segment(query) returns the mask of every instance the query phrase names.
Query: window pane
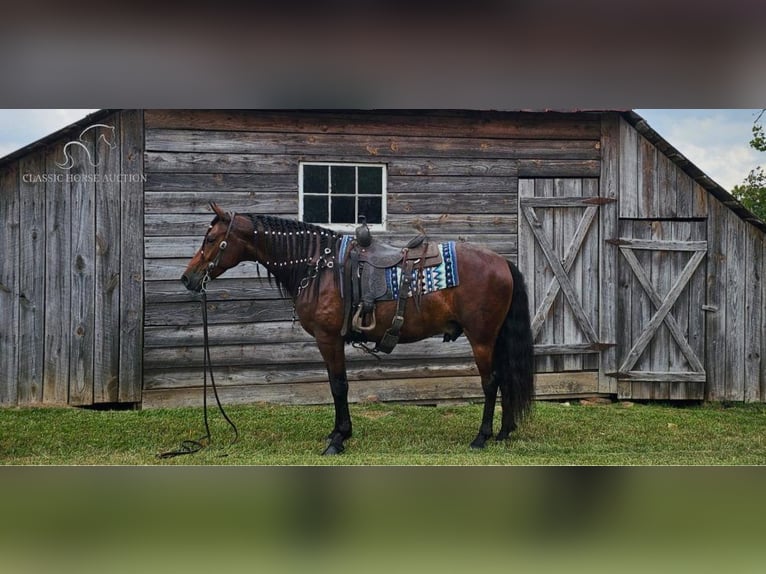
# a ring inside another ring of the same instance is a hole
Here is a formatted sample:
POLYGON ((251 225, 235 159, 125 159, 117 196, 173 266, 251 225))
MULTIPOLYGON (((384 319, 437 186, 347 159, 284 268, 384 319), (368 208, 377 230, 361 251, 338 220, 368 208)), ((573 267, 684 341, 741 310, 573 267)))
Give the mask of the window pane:
POLYGON ((328 194, 328 166, 321 166, 305 165, 303 175, 303 187, 304 193, 313 193, 328 194))
POLYGON ((305 222, 316 223, 328 223, 329 221, 328 205, 327 196, 312 196, 304 195, 304 214, 303 219, 305 222))
POLYGON ((378 167, 358 167, 359 193, 362 194, 382 194, 382 168, 378 167))
POLYGON ((332 182, 332 193, 354 195, 355 193, 355 168, 352 166, 332 166, 331 170, 332 182))
POLYGON ((371 224, 377 224, 382 223, 382 199, 379 197, 359 197, 359 216, 365 215, 367 219, 367 222, 371 224))
POLYGON ((332 223, 356 223, 355 218, 355 198, 351 197, 332 197, 332 223))

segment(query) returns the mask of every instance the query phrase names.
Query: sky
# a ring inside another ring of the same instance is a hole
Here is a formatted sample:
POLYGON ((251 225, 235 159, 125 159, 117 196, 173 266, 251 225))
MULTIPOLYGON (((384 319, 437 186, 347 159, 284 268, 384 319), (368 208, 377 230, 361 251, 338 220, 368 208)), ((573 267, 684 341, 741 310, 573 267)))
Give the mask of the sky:
MULTIPOLYGON (((728 191, 741 183, 752 169, 758 165, 766 164, 766 154, 751 149, 748 144, 751 136, 751 128, 759 110, 746 109, 635 109, 649 125, 700 169, 728 191)), ((90 109, 35 109, 17 110, 1 109, 0 114, 0 158, 57 130, 95 111, 90 109)))

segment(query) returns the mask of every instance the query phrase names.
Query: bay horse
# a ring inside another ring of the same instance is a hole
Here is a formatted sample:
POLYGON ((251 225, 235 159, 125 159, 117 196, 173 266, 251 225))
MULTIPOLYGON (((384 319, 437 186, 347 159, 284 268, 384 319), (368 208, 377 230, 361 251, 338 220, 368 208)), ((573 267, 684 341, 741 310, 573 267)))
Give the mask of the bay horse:
MULTIPOLYGON (((335 410, 335 422, 323 454, 330 455, 343 453, 345 441, 353 434, 348 402, 345 345, 349 340, 341 334, 346 320, 339 284, 338 261, 341 234, 313 224, 265 215, 227 213, 211 202, 215 216, 204 237, 202 247, 191 259, 181 279, 186 288, 195 292, 203 291, 208 282, 243 261, 255 261, 265 268, 284 294, 292 298, 299 323, 315 339, 326 366, 335 410)), ((514 264, 488 249, 462 242, 455 244, 459 281, 457 286, 422 295, 418 306, 411 298, 407 300, 399 342, 410 343, 443 333, 446 342, 465 334, 471 346, 480 377, 484 396, 483 414, 478 433, 469 446, 480 450, 493 435, 493 420, 498 388, 501 393, 502 417, 496 441, 505 440, 531 409, 534 392, 533 371, 533 346, 527 293, 522 274, 514 264)), ((364 334, 367 341, 378 343, 391 323, 397 301, 381 301, 376 304, 376 328, 364 334)))

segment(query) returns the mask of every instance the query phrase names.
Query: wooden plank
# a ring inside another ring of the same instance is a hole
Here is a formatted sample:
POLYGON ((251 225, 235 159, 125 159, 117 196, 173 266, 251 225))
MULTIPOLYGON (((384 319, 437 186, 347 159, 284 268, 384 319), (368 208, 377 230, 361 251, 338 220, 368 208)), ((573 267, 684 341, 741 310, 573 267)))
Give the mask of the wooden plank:
MULTIPOLYGON (((635 349, 639 338, 643 333, 647 333, 646 328, 657 308, 652 303, 650 297, 634 272, 635 281, 632 286, 634 290, 633 297, 632 345, 631 352, 635 349)), ((652 384, 645 382, 632 382, 631 394, 633 398, 650 399, 652 395, 652 384)), ((651 239, 652 231, 650 221, 635 221, 633 229, 636 237, 640 238, 651 239)), ((638 359, 631 369, 639 371, 651 371, 651 358, 645 353, 638 353, 638 359)), ((634 253, 639 260, 642 269, 651 269, 651 252, 640 250, 634 253)), ((627 368, 622 368, 623 362, 619 371, 632 370, 627 368)), ((629 359, 630 353, 625 360, 629 359)))
MULTIPOLYGON (((381 361, 369 361, 359 360, 351 362, 348 366, 347 375, 350 382, 370 380, 389 380, 422 378, 475 376, 478 384, 478 371, 472 359, 443 359, 436 364, 429 365, 422 362, 403 361, 393 362, 388 358, 381 361)), ((294 367, 290 365, 259 365, 257 367, 239 366, 216 370, 216 384, 220 386, 259 385, 277 385, 289 383, 328 383, 326 366, 322 363, 302 364, 294 367)), ((201 368, 175 368, 146 370, 145 390, 172 390, 187 387, 201 387, 203 377, 201 368)))
MULTIPOLYGON (((761 320, 761 347, 760 356, 761 360, 760 367, 760 394, 762 402, 766 402, 766 311, 762 306, 759 312, 761 320)), ((766 303, 766 237, 761 236, 762 252, 762 264, 760 272, 761 280, 761 301, 766 303)))
MULTIPOLYGON (((274 283, 270 284, 264 275, 262 278, 227 278, 227 275, 223 275, 208 285, 207 297, 209 301, 248 299, 279 299, 283 298, 274 283)), ((165 281, 150 281, 145 284, 145 303, 199 302, 199 294, 188 291, 178 278, 165 281)))
MULTIPOLYGON (((703 365, 707 370, 707 361, 705 355, 705 317, 706 313, 703 309, 706 299, 707 270, 709 266, 710 255, 708 254, 704 262, 693 276, 689 284, 688 293, 688 302, 689 306, 688 317, 688 340, 694 354, 700 358, 703 365)), ((696 221, 690 223, 691 231, 691 241, 697 241, 707 238, 707 221, 696 221)), ((704 399, 705 388, 703 384, 700 388, 686 386, 686 400, 693 400, 704 399), (695 389, 695 393, 691 394, 690 389, 695 389)))
POLYGON ((638 210, 637 217, 647 219, 658 217, 658 203, 657 160, 658 150, 654 145, 642 136, 639 136, 639 143, 638 196, 638 210))
POLYGON ((765 359, 761 355, 762 339, 764 335, 761 329, 762 316, 764 312, 764 302, 762 298, 762 280, 761 271, 763 267, 763 233, 747 224, 744 228, 745 240, 745 257, 743 262, 745 266, 745 280, 744 284, 745 294, 744 353, 744 400, 750 402, 762 400, 760 380, 761 362, 765 359))
MULTIPOLYGON (((689 335, 690 294, 693 278, 697 276, 699 269, 690 281, 688 286, 683 290, 673 307, 671 313, 678 324, 680 330, 687 338, 693 351, 689 335)), ((668 346, 668 359, 669 371, 675 372, 688 370, 686 359, 675 341, 671 339, 668 346)), ((691 222, 685 221, 674 221, 670 226, 671 239, 678 241, 691 241, 691 222)), ((688 256, 683 252, 675 251, 670 253, 668 257, 669 277, 678 277, 688 256)), ((675 400, 685 400, 685 386, 672 381, 669 385, 669 398, 675 400)))
MULTIPOLYGON (((634 292, 637 300, 640 290, 636 279, 624 257, 620 256, 617 269, 618 285, 615 304, 616 312, 614 319, 616 331, 615 335, 616 345, 614 352, 615 356, 613 366, 605 372, 614 374, 633 345, 634 332, 639 328, 633 324, 634 316, 634 292)), ((618 220, 619 238, 635 237, 633 220, 618 220)), ((631 383, 619 380, 616 383, 618 398, 629 399, 633 397, 631 383)))
MULTIPOLYGON (((464 377, 438 377, 407 379, 386 379, 352 380, 350 374, 349 402, 376 401, 389 402, 459 400, 483 399, 478 376, 464 377)), ((219 388, 220 399, 226 404, 245 404, 263 402, 282 404, 330 404, 332 400, 328 384, 320 382, 227 386, 219 388)), ((597 373, 593 372, 540 374, 535 376, 536 397, 551 397, 591 395, 597 391, 597 373)), ((200 406, 202 402, 201 387, 184 387, 170 390, 162 389, 145 391, 143 408, 163 408, 185 406, 200 406)))
MULTIPOLYGON (((524 275, 530 300, 530 311, 533 317, 536 310, 539 306, 541 289, 544 282, 543 275, 545 271, 542 265, 536 265, 536 252, 540 248, 535 246, 534 236, 529 228, 529 222, 523 219, 523 223, 518 229, 519 242, 517 263, 520 270, 524 275)), ((518 183, 518 190, 519 204, 535 196, 536 179, 520 179, 518 183)), ((538 357, 535 360, 535 372, 544 372, 550 370, 551 359, 538 357)), ((533 331, 533 338, 536 344, 543 342, 539 333, 535 337, 533 331)))
POLYGON ((225 210, 243 213, 278 214, 292 214, 297 218, 298 210, 298 193, 279 193, 259 192, 261 193, 212 191, 208 192, 146 192, 144 196, 145 214, 165 214, 174 213, 189 214, 193 213, 209 215, 212 221, 209 203, 215 200, 225 210))
MULTIPOLYGON (((141 400, 143 370, 144 308, 144 284, 143 255, 144 227, 142 223, 144 208, 143 182, 138 181, 122 182, 120 190, 120 207, 122 215, 120 225, 120 316, 119 381, 118 398, 119 402, 137 402, 141 400)), ((120 148, 120 169, 123 174, 143 174, 143 113, 136 110, 120 112, 121 135, 120 148)))
POLYGON ((601 348, 597 344, 591 343, 564 343, 560 344, 539 344, 534 346, 534 351, 535 355, 569 355, 592 354, 597 354, 601 352, 601 348))
MULTIPOLYGON (((209 324, 270 321, 286 321, 292 319, 292 302, 285 299, 266 300, 230 301, 209 302, 209 324)), ((145 305, 144 326, 171 325, 181 326, 201 324, 201 311, 198 303, 162 303, 145 305)))
MULTIPOLYGON (((229 173, 275 175, 296 175, 300 160, 361 163, 370 161, 369 154, 340 156, 329 152, 327 156, 307 156, 229 153, 225 154, 201 152, 160 152, 148 151, 145 156, 147 173, 201 173, 206 174, 229 173)), ((417 176, 421 177, 442 176, 485 176, 502 177, 518 175, 518 165, 540 164, 539 172, 543 169, 556 169, 557 174, 592 176, 598 162, 594 160, 554 160, 550 163, 538 160, 520 160, 516 162, 503 159, 481 158, 420 158, 398 157, 387 162, 387 172, 389 176, 417 176)))
MULTIPOLYGON (((95 296, 95 252, 96 246, 95 213, 95 173, 92 164, 79 148, 73 152, 74 166, 70 171, 73 177, 71 188, 72 198, 71 207, 72 219, 71 246, 72 269, 71 267, 70 366, 69 405, 90 405, 93 401, 94 360, 95 338, 94 316, 95 296)), ((93 149, 95 143, 93 130, 84 135, 88 149, 93 149)))
POLYGON ((726 209, 716 200, 710 202, 707 223, 709 244, 706 295, 706 304, 716 310, 705 313, 705 352, 707 379, 706 399, 718 402, 725 399, 726 375, 723 358, 726 352, 726 316, 727 238, 725 221, 723 217, 726 209))
MULTIPOLYGON (((179 281, 189 262, 189 258, 174 258, 172 259, 146 259, 144 263, 144 272, 146 281, 164 280, 179 281)), ((224 277, 229 278, 257 278, 258 274, 257 270, 258 264, 251 262, 244 262, 226 271, 224 277)), ((265 269, 261 266, 261 276, 266 277, 265 269)))
MULTIPOLYGON (((536 197, 525 200, 523 205, 536 208, 584 208, 593 205, 588 199, 578 195, 559 195, 558 193, 552 197, 536 197)), ((574 186, 581 186, 583 179, 557 178, 553 181, 555 181, 560 188, 559 193, 576 193, 577 191, 574 186)))
POLYGON ((634 249, 647 250, 670 251, 698 251, 707 249, 707 241, 691 241, 687 242, 670 239, 663 239, 623 238, 621 237, 615 244, 622 247, 626 247, 634 249))
MULTIPOLYGON (((289 365, 314 364, 323 362, 316 344, 313 340, 289 343, 222 345, 216 345, 210 349, 213 365, 224 365, 228 367, 240 365, 289 365)), ((431 338, 415 343, 398 346, 391 357, 394 361, 401 359, 427 361, 432 364, 439 358, 468 359, 472 357, 471 348, 465 338, 449 344, 443 343, 441 338, 431 338)), ((186 368, 201 367, 203 363, 203 346, 185 346, 179 347, 146 348, 144 355, 144 361, 146 369, 169 368, 182 366, 186 368)), ((347 363, 353 363, 359 361, 376 361, 364 353, 347 353, 347 363)))
POLYGON ((726 333, 725 337, 726 349, 723 359, 726 376, 725 400, 740 401, 744 400, 744 367, 745 345, 745 246, 744 229, 747 225, 727 208, 724 212, 727 240, 726 263, 726 333))
POLYGON ((359 135, 278 133, 262 132, 181 130, 151 129, 146 132, 146 151, 294 155, 310 156, 322 154, 367 156, 368 160, 395 157, 421 157, 523 159, 544 159, 551 158, 581 160, 598 160, 600 155, 598 140, 557 140, 466 138, 391 136, 366 133, 359 135))
POLYGON ((388 213, 409 215, 454 213, 469 214, 491 213, 496 214, 512 214, 517 212, 516 198, 515 194, 485 193, 474 191, 452 193, 446 198, 444 194, 436 193, 389 193, 387 201, 388 213))
POLYGON ((146 129, 175 129, 222 130, 285 133, 312 133, 405 135, 420 136, 425 134, 449 137, 476 137, 562 139, 598 139, 598 115, 586 113, 492 112, 451 112, 441 110, 331 111, 203 110, 146 110, 146 129))
POLYGON ((41 150, 23 157, 19 163, 23 181, 20 185, 20 221, 19 316, 20 347, 18 383, 18 404, 37 404, 42 402, 43 394, 45 281, 45 183, 24 183, 24 174, 39 175, 46 172, 45 151, 41 150))
POLYGON ((715 199, 710 197, 709 192, 696 182, 693 183, 693 217, 708 217, 709 206, 715 199))
POLYGON ((387 190, 389 194, 404 193, 411 193, 446 194, 451 199, 454 194, 464 193, 468 190, 474 190, 486 193, 508 194, 517 188, 517 178, 507 177, 438 176, 434 175, 426 178, 410 176, 391 176, 387 178, 387 190))
MULTIPOLYGON (((615 202, 601 207, 599 211, 600 228, 599 233, 599 286, 598 290, 599 330, 600 341, 615 345, 604 349, 601 353, 599 363, 599 392, 615 394, 617 390, 615 379, 605 374, 617 369, 617 348, 618 316, 620 321, 619 330, 623 331, 622 321, 625 315, 619 314, 617 300, 623 291, 618 272, 618 248, 606 242, 606 239, 619 237, 619 225, 618 220, 619 204, 615 202)), ((609 199, 617 199, 619 195, 620 169, 619 139, 620 135, 619 118, 616 114, 607 114, 602 117, 602 130, 601 141, 602 157, 598 196, 609 199)))
MULTIPOLYGON (((44 329, 45 333, 43 388, 43 401, 48 404, 63 405, 67 404, 69 381, 69 353, 71 341, 70 320, 71 273, 70 242, 70 233, 72 216, 70 201, 70 183, 55 179, 46 184, 46 215, 45 246, 46 252, 44 329)), ((48 149, 46 165, 46 173, 55 173, 60 171, 56 164, 64 155, 63 142, 48 149)))
POLYGON ((658 195, 658 211, 659 217, 666 218, 671 218, 676 217, 677 213, 678 192, 676 175, 677 167, 673 164, 669 158, 659 151, 657 157, 657 168, 658 172, 657 177, 658 185, 657 189, 658 195))
MULTIPOLYGON (((581 288, 583 308, 586 314, 590 319, 596 333, 600 338, 599 297, 600 282, 599 261, 599 239, 600 225, 598 220, 604 206, 599 206, 595 215, 596 219, 584 241, 581 251, 581 288)), ((582 179, 582 194, 586 197, 598 197, 599 190, 598 185, 598 179, 582 179)), ((582 370, 597 371, 599 367, 599 361, 597 356, 582 356, 582 370)), ((580 339, 585 340, 581 333, 580 339)))
POLYGON ((297 192, 297 165, 294 173, 274 175, 227 173, 147 173, 147 180, 144 185, 145 191, 168 192, 197 192, 218 193, 239 192, 262 193, 297 192))
MULTIPOLYGON (((106 145, 96 145, 95 152, 96 167, 95 200, 95 278, 94 337, 93 403, 116 402, 118 398, 119 382, 120 328, 120 288, 121 220, 120 182, 111 176, 121 173, 120 150, 115 141, 113 149, 106 145)), ((119 114, 106 119, 104 123, 113 127, 118 139, 120 132, 119 114)), ((110 129, 98 128, 95 134, 96 140, 112 135, 110 129)))
MULTIPOLYGON (((680 384, 693 383, 705 383, 705 373, 683 372, 661 372, 653 371, 647 372, 637 371, 633 371, 628 373, 618 373, 617 375, 622 381, 645 382, 657 384, 668 383, 680 384)), ((659 398, 657 397, 642 397, 645 398, 659 398)))
MULTIPOLYGON (((589 232, 593 226, 592 222, 598 210, 595 206, 591 206, 582 213, 582 209, 557 209, 560 218, 563 243, 561 253, 568 251, 575 251, 568 273, 578 300, 582 305, 585 301, 582 277, 582 266, 584 242, 586 232, 579 231, 585 225, 577 225, 591 218, 587 226, 589 232), (572 245, 573 241, 577 241, 577 245, 572 245)), ((581 344, 586 340, 571 305, 564 307, 564 335, 562 343, 567 344, 581 344)), ((561 178, 556 180, 555 190, 558 197, 582 197, 582 179, 561 178)), ((563 368, 567 371, 577 371, 582 370, 582 357, 577 355, 568 355, 563 357, 563 368)), ((583 304, 583 315, 590 319, 583 304)))
POLYGON ((623 218, 638 218, 638 198, 639 194, 638 181, 638 171, 639 167, 638 156, 638 132, 624 120, 619 119, 619 136, 620 140, 619 151, 619 216, 623 218))
MULTIPOLYGON (((218 345, 257 344, 262 343, 269 344, 287 342, 308 342, 313 340, 311 336, 303 330, 299 323, 294 323, 290 321, 279 321, 275 322, 244 323, 209 325, 209 338, 218 345)), ((202 326, 197 325, 189 326, 147 326, 145 332, 145 348, 189 346, 201 345, 203 340, 202 326)))
POLYGON ((694 195, 693 188, 694 182, 691 177, 676 166, 674 172, 676 177, 675 188, 677 193, 676 202, 676 213, 679 218, 685 218, 700 217, 695 213, 694 206, 694 195))
MULTIPOLYGON (((664 372, 669 370, 669 347, 672 343, 668 328, 670 321, 675 321, 671 311, 675 304, 675 300, 669 310, 665 320, 659 324, 647 350, 651 361, 651 372, 664 372)), ((663 298, 669 293, 673 279, 679 275, 671 277, 670 252, 665 250, 653 250, 651 254, 651 270, 652 284, 656 289, 657 298, 650 295, 653 304, 657 309, 657 302, 661 303, 663 298)), ((652 238, 662 240, 673 235, 670 228, 672 222, 658 221, 652 221, 652 238)), ((659 382, 652 386, 652 398, 656 400, 669 400, 669 385, 665 382, 659 382)), ((658 173, 657 204, 658 213, 661 208, 661 196, 663 192, 658 173)), ((676 325, 676 338, 686 343, 685 333, 676 325)), ((663 155, 658 152, 658 157, 663 155)))
POLYGON ((564 177, 568 178, 587 177, 600 177, 601 162, 597 160, 560 160, 553 158, 547 159, 523 159, 517 160, 519 177, 536 177, 541 178, 564 177))
POLYGON ((16 406, 18 401, 19 353, 19 283, 20 245, 20 176, 18 163, 14 162, 1 168, 0 175, 0 243, 3 247, 4 256, 0 258, 0 315, 3 319, 3 327, 0 331, 0 406, 16 406))

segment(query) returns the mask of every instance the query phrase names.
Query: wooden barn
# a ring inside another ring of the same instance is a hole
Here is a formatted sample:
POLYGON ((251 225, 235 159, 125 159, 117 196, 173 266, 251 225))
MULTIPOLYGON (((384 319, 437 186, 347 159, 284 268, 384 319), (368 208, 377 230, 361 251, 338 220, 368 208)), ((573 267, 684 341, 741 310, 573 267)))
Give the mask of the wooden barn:
MULTIPOLYGON (((0 160, 0 404, 6 406, 51 404, 159 407, 201 403, 202 328, 199 302, 178 280, 213 218, 207 203, 213 199, 225 209, 323 221, 328 226, 349 230, 362 210, 368 215, 378 236, 404 243, 420 223, 432 238, 477 242, 519 263, 531 296, 539 398, 605 395, 635 399, 766 401, 766 225, 680 154, 633 112, 345 111, 253 111, 103 110, 0 160), (327 181, 345 181, 345 192, 334 195, 327 181)), ((243 264, 209 285, 211 352, 224 402, 331 403, 325 369, 313 342, 292 319, 292 307, 252 264, 243 264)), ((436 338, 400 347, 380 360, 349 348, 350 399, 429 402, 474 399, 482 394, 466 339, 447 344, 436 338)))

